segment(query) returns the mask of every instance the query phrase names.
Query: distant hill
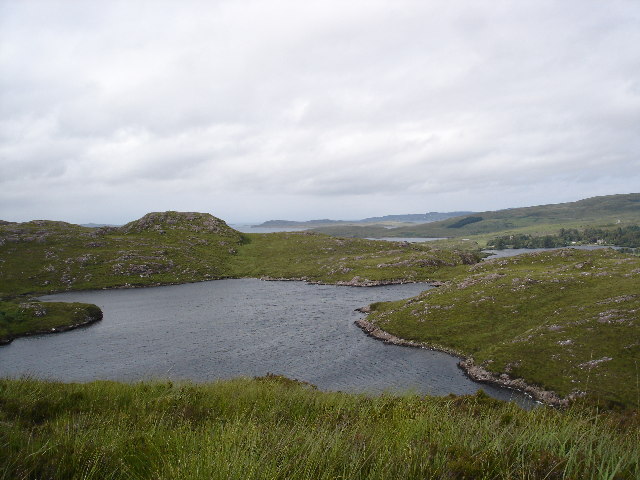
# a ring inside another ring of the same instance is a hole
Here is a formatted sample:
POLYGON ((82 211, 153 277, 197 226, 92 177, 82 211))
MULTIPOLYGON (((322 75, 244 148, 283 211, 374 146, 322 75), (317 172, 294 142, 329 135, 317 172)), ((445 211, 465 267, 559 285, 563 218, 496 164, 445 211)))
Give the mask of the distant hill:
POLYGON ((473 213, 469 211, 459 211, 455 212, 430 212, 423 214, 408 214, 390 215, 375 217, 370 217, 358 220, 343 220, 321 219, 302 221, 280 220, 270 220, 258 225, 252 226, 258 228, 284 228, 288 227, 295 228, 310 228, 339 225, 372 224, 415 223, 427 223, 473 213))
POLYGON ((319 228, 315 231, 341 236, 370 237, 457 237, 530 228, 539 228, 546 231, 568 226, 575 228, 590 226, 602 227, 620 225, 640 224, 640 193, 632 193, 588 198, 580 201, 475 213, 430 223, 389 229, 369 226, 360 226, 319 228))
POLYGON ((396 222, 421 223, 429 223, 463 215, 474 213, 470 211, 457 211, 455 212, 430 212, 423 214, 388 215, 380 217, 371 217, 358 221, 361 223, 396 222))

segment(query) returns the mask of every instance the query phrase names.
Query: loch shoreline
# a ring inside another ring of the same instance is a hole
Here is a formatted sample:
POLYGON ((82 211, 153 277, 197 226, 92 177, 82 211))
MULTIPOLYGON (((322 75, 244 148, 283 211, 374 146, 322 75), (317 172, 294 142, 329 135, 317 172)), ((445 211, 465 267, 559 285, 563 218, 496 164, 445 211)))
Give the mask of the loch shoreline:
MULTIPOLYGON (((472 357, 466 357, 457 351, 446 347, 403 339, 383 330, 365 318, 360 318, 354 322, 366 335, 389 344, 417 348, 440 351, 459 358, 458 367, 471 379, 477 382, 488 384, 517 391, 529 396, 540 403, 556 407, 565 407, 579 395, 570 395, 566 397, 561 397, 556 393, 528 383, 523 379, 519 378, 514 379, 503 373, 499 375, 488 371, 475 363, 472 357)), ((368 306, 355 309, 365 314, 372 312, 368 306)))

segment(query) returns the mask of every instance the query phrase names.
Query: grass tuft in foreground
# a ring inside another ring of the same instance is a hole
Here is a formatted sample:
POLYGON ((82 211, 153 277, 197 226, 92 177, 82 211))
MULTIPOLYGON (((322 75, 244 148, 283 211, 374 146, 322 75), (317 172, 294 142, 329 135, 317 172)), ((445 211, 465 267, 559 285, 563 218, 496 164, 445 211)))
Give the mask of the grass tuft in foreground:
POLYGON ((545 406, 526 412, 514 405, 494 400, 481 393, 467 397, 369 396, 320 392, 306 385, 276 377, 253 380, 241 379, 202 385, 155 382, 132 384, 97 382, 86 384, 66 384, 27 380, 0 380, 0 479, 35 478, 271 479, 508 478, 639 478, 640 432, 637 414, 600 413, 575 406, 563 412, 545 406))

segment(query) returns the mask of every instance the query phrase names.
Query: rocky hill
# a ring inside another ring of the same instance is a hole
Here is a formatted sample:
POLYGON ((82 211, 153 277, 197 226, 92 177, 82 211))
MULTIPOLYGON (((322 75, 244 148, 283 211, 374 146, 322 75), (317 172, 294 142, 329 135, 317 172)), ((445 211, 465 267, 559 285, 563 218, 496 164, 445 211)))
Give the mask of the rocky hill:
POLYGON ((206 213, 168 211, 151 213, 120 227, 89 228, 62 222, 39 220, 22 223, 0 225, 0 298, 20 294, 69 290, 160 285, 240 276, 247 277, 298 278, 316 282, 359 284, 370 284, 400 281, 423 281, 431 278, 435 269, 467 263, 475 263, 479 257, 469 252, 441 251, 425 245, 414 245, 355 239, 337 239, 317 234, 243 234, 230 227, 222 220, 206 213))
POLYGON ((170 212, 148 214, 121 227, 88 228, 63 222, 41 220, 0 226, 0 277, 2 281, 0 297, 17 293, 57 291, 68 289, 84 289, 134 285, 146 285, 187 282, 209 278, 218 278, 227 274, 228 258, 235 254, 243 239, 241 234, 228 226, 225 222, 209 214, 170 212))

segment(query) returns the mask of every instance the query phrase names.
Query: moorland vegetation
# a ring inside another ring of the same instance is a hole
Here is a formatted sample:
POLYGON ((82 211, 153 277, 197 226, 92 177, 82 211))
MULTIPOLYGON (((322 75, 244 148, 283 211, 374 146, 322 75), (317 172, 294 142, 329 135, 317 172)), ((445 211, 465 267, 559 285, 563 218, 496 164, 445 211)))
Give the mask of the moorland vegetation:
MULTIPOLYGON (((164 382, 67 384, 28 379, 0 379, 0 478, 561 478, 639 478, 640 408, 640 257, 612 250, 584 251, 569 249, 481 261, 479 236, 462 239, 472 231, 484 231, 489 219, 497 229, 508 221, 484 213, 446 221, 442 228, 459 233, 456 240, 421 244, 332 237, 311 232, 244 235, 210 214, 165 212, 151 214, 121 227, 87 228, 62 222, 36 221, 21 223, 0 222, 0 336, 5 342, 24 334, 65 330, 98 320, 102 313, 92 305, 38 302, 36 295, 70 290, 140 287, 238 277, 255 277, 360 286, 413 281, 438 281, 439 286, 409 300, 372 304, 366 320, 374 329, 420 346, 442 349, 463 356, 463 366, 472 377, 526 390, 558 408, 546 406, 527 411, 482 395, 438 398, 407 394, 371 396, 316 391, 312 386, 279 377, 224 381, 203 385, 164 382)), ((546 233, 565 238, 599 227, 582 220, 562 224, 536 223, 530 216, 521 217, 518 233, 546 233)), ((640 195, 604 197, 604 203, 632 206, 611 214, 620 232, 636 232, 627 223, 637 218, 640 195)), ((579 207, 602 220, 603 209, 585 200, 579 207)), ((557 207, 557 218, 568 214, 565 206, 557 207)))
POLYGON ((5 479, 233 479, 517 479, 632 479, 640 476, 640 445, 638 417, 628 412, 604 412, 577 404, 563 411, 546 406, 525 412, 513 403, 500 402, 482 394, 460 397, 427 397, 409 394, 373 396, 317 391, 310 386, 272 375, 266 378, 223 381, 203 385, 151 382, 132 384, 109 382, 67 384, 30 380, 0 380, 0 478, 5 479))

